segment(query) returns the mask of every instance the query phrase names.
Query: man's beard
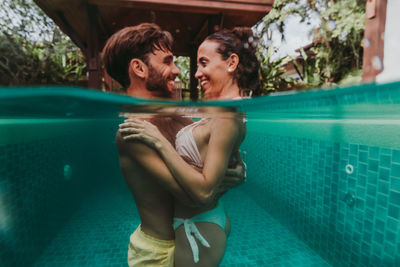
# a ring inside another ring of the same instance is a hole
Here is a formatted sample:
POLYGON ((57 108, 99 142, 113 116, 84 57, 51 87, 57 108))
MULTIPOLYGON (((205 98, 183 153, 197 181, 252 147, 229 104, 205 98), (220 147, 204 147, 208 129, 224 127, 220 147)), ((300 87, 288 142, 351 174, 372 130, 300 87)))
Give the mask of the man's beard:
POLYGON ((162 97, 170 97, 172 93, 168 90, 167 81, 165 78, 163 78, 162 74, 159 72, 154 68, 153 68, 151 64, 148 64, 149 72, 148 80, 146 82, 146 89, 152 92, 156 92, 160 94, 159 96, 162 97))

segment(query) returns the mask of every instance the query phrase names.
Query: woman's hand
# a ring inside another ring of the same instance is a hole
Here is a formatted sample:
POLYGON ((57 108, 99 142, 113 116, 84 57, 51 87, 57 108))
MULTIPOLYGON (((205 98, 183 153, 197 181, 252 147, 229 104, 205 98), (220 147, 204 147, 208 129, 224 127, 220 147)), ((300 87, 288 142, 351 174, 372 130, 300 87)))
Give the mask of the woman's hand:
POLYGON ((119 125, 119 131, 125 141, 138 141, 144 143, 154 149, 159 149, 162 143, 165 138, 161 133, 157 127, 149 122, 144 120, 134 119, 126 119, 123 123, 119 125))

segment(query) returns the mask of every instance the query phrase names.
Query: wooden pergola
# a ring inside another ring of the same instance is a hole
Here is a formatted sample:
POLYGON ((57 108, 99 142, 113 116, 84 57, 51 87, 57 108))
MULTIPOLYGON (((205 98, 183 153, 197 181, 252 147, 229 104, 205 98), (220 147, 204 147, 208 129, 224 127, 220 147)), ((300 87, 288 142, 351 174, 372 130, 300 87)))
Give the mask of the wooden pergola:
MULTIPOLYGON (((196 53, 197 47, 204 37, 218 29, 225 28, 231 28, 235 26, 253 26, 272 9, 273 0, 34 0, 39 7, 62 29, 82 51, 86 57, 89 75, 88 88, 100 88, 103 73, 99 55, 105 42, 113 33, 126 26, 135 25, 144 22, 152 22, 157 24, 163 29, 171 32, 175 40, 174 54, 180 56, 189 56, 191 64, 190 69, 193 74, 196 66, 196 53)), ((191 74, 191 99, 197 99, 197 82, 191 74)), ((111 78, 105 76, 106 82, 111 78)))

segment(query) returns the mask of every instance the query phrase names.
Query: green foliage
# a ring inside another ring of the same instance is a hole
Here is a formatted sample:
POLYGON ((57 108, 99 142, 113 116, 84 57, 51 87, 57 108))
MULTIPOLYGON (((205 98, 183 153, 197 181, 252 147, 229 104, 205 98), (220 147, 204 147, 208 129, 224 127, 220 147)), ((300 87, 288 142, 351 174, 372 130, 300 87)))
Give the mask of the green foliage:
POLYGON ((275 25, 283 35, 284 32, 286 19, 290 16, 299 16, 302 22, 309 23, 312 19, 317 17, 320 21, 320 26, 314 33, 314 45, 311 51, 315 54, 312 56, 307 56, 303 50, 302 55, 305 61, 304 82, 306 87, 325 86, 336 84, 345 77, 348 73, 360 69, 362 65, 362 41, 364 30, 366 0, 309 0, 305 1, 293 0, 275 0, 273 8, 269 14, 264 19, 265 26, 264 33, 267 33, 270 26, 275 25))
POLYGON ((300 66, 299 62, 295 61, 293 61, 294 63, 297 67, 299 69, 303 68, 303 74, 302 78, 303 82, 300 87, 307 88, 313 88, 322 85, 323 83, 321 76, 321 69, 318 67, 319 61, 314 59, 313 57, 307 55, 303 48, 300 48, 300 53, 304 61, 304 62, 303 66, 300 66))
POLYGON ((31 0, 1 0, 3 9, 0 12, 0 85, 29 85, 50 84, 77 85, 85 73, 86 67, 84 58, 79 49, 60 30, 31 0))
POLYGON ((284 76, 285 72, 285 67, 289 62, 293 61, 293 58, 287 57, 282 58, 273 60, 273 56, 276 52, 275 48, 271 46, 267 47, 260 44, 258 48, 258 56, 260 63, 260 73, 262 80, 262 94, 267 94, 273 91, 280 91, 289 89, 293 86, 294 82, 293 80, 284 76))
POLYGON ((362 70, 360 69, 356 70, 355 70, 349 73, 340 81, 339 80, 339 85, 344 86, 349 86, 355 84, 357 84, 361 82, 362 74, 362 70))
POLYGON ((190 82, 190 59, 189 57, 185 57, 181 56, 175 58, 175 62, 176 66, 180 69, 181 72, 179 76, 178 77, 179 79, 182 83, 182 88, 187 89, 189 88, 190 82))

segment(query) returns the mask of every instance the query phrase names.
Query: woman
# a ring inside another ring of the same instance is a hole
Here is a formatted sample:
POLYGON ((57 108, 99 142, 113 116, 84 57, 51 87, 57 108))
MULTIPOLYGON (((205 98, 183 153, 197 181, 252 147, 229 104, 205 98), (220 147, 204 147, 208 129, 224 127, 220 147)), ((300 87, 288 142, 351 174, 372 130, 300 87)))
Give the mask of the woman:
MULTIPOLYGON (((174 178, 196 203, 201 203, 200 207, 188 207, 175 200, 175 216, 173 225, 175 230, 175 266, 218 266, 223 257, 230 228, 229 220, 219 200, 216 190, 221 181, 230 162, 234 161, 235 155, 245 135, 245 127, 243 118, 234 114, 220 113, 193 123, 181 129, 176 136, 175 147, 161 134, 157 127, 148 122, 129 118, 120 128, 125 140, 141 141, 158 151, 174 178)), ((254 36, 249 28, 236 28, 230 31, 226 30, 209 35, 198 49, 198 69, 195 75, 199 81, 207 99, 240 99, 245 89, 257 93, 259 89, 258 63, 255 53, 254 36)))

